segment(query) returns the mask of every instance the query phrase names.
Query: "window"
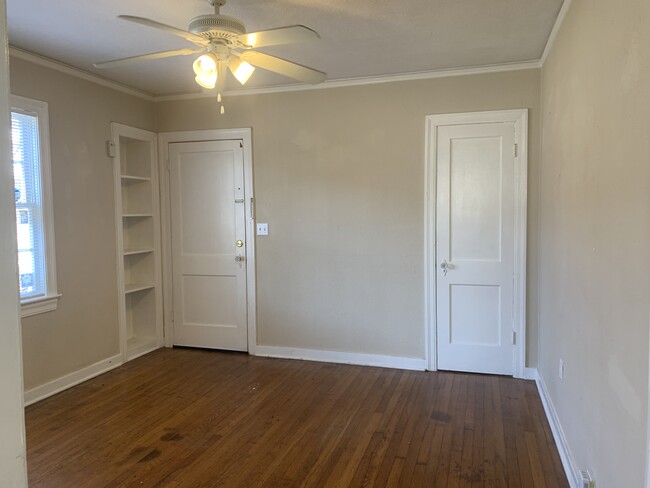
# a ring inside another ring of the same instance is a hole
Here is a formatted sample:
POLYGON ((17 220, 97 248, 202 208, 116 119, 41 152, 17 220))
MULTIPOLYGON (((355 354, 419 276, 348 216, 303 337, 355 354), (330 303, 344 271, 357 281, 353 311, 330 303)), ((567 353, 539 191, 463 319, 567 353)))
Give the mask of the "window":
POLYGON ((19 275, 19 286, 23 317, 49 311, 56 310, 58 298, 56 283, 54 242, 50 170, 47 103, 14 96, 12 97, 11 126, 16 213, 19 275))

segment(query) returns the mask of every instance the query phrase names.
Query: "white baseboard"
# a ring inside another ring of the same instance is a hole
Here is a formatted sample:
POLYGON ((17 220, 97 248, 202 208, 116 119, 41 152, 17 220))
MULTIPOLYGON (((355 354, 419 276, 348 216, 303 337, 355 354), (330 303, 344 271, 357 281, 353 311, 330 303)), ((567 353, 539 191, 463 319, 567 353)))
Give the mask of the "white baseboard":
POLYGON ((531 368, 527 367, 525 368, 524 369, 524 374, 523 379, 537 381, 539 377, 538 370, 535 368, 531 368))
POLYGON ((122 364, 122 355, 119 354, 112 357, 108 358, 69 374, 29 390, 24 393, 24 398, 25 406, 28 406, 62 391, 106 372, 115 368, 122 364))
POLYGON ((425 359, 388 356, 380 355, 330 351, 284 347, 256 345, 249 353, 252 355, 257 356, 315 361, 355 365, 382 367, 399 369, 424 371, 427 367, 425 359))
POLYGON ((526 368, 526 378, 535 380, 542 404, 553 435, 564 470, 571 488, 580 488, 580 482, 577 477, 578 470, 574 462, 565 436, 554 406, 550 397, 541 373, 536 368, 526 368))

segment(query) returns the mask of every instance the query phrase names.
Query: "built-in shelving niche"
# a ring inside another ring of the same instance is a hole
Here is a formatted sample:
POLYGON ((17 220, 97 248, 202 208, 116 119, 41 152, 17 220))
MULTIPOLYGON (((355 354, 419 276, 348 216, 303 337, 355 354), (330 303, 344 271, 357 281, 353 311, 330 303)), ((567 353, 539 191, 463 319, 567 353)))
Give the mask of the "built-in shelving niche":
POLYGON ((156 163, 156 135, 150 132, 114 123, 112 127, 113 141, 117 150, 115 157, 115 182, 116 228, 118 236, 118 288, 120 304, 120 339, 124 362, 162 346, 162 303, 161 264, 158 197, 158 179, 156 163))

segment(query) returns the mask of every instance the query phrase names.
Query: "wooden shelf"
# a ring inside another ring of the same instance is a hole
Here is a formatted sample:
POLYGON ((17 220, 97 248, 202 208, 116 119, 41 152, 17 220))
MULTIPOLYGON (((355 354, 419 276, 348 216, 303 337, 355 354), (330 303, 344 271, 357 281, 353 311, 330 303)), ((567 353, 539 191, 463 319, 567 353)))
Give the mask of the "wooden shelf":
POLYGON ((151 248, 152 249, 124 249, 123 251, 123 255, 126 256, 142 254, 151 253, 155 252, 155 250, 151 248))
POLYGON ((121 175, 121 179, 126 183, 132 182, 136 182, 151 181, 151 178, 147 177, 134 176, 130 175, 123 175, 125 174, 121 175))
POLYGON ((134 293, 140 291, 151 289, 156 287, 156 284, 152 283, 132 283, 130 284, 125 284, 124 289, 125 290, 125 294, 134 293))

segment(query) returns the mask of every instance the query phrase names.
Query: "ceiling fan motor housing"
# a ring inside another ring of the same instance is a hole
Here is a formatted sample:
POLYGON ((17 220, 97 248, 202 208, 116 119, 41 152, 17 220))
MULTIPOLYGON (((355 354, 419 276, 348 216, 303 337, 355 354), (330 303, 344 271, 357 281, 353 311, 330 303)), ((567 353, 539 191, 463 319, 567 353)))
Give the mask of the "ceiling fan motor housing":
POLYGON ((189 25, 189 31, 194 34, 201 36, 207 39, 212 39, 216 38, 229 39, 246 33, 244 24, 236 18, 220 15, 211 14, 209 15, 203 15, 193 18, 189 25))

